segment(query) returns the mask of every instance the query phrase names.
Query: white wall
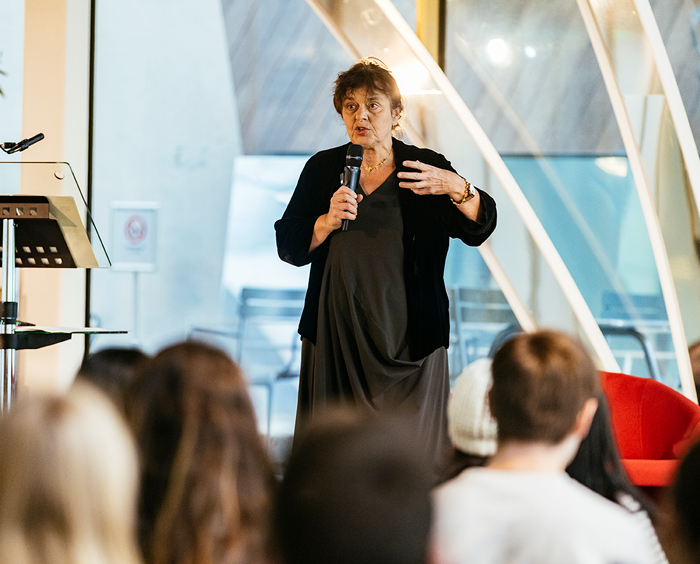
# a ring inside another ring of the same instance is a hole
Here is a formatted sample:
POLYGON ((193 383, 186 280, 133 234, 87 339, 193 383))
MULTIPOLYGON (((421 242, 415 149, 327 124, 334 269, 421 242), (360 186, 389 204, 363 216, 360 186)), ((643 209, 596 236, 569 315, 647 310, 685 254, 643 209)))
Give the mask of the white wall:
MULTIPOLYGON (((0 3, 0 68, 7 76, 0 75, 0 89, 4 92, 4 96, 0 98, 0 142, 18 140, 21 135, 24 40, 24 0, 0 3)), ((11 160, 4 156, 2 160, 11 160)))
POLYGON ((110 203, 117 201, 137 201, 160 202, 156 272, 138 274, 137 295, 133 273, 92 270, 92 313, 104 328, 130 330, 129 336, 99 337, 93 341, 93 349, 136 342, 150 352, 169 342, 183 338, 190 323, 209 322, 219 317, 223 255, 233 162, 240 149, 240 137, 221 6, 218 0, 126 0, 98 3, 96 51, 93 214, 107 249, 111 251, 110 203), (138 327, 134 326, 134 306, 138 307, 138 327))

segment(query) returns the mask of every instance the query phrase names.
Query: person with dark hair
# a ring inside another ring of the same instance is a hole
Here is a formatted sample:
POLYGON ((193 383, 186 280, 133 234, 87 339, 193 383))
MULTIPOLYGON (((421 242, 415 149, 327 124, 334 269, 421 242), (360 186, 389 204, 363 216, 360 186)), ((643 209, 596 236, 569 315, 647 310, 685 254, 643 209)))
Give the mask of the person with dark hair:
POLYGON ((677 471, 667 496, 664 500, 665 510, 662 521, 662 535, 669 560, 673 564, 700 564, 700 442, 697 442, 684 456, 677 471))
POLYGON ((106 348, 85 357, 75 379, 89 381, 108 395, 123 414, 124 411, 124 396, 125 390, 133 378, 140 365, 148 359, 147 355, 138 348, 118 348, 106 348))
POLYGON ((267 562, 271 497, 276 483, 266 449, 258 434, 255 415, 242 372, 224 352, 205 344, 190 341, 168 347, 144 364, 127 392, 127 411, 140 451, 142 468, 139 511, 140 541, 148 564, 211 564, 238 563, 253 564, 267 562))
POLYGON ((605 395, 601 393, 598 397, 598 407, 592 421, 588 435, 584 438, 574 458, 566 468, 566 472, 573 478, 613 502, 620 503, 620 496, 625 495, 634 499, 641 508, 652 512, 652 506, 641 493, 632 485, 627 476, 621 462, 612 432, 608 405, 605 395))
POLYGON ((565 470, 589 429, 598 404, 596 397, 600 392, 599 376, 593 361, 581 342, 555 331, 540 331, 517 336, 505 343, 494 356, 492 366, 493 381, 489 394, 489 405, 498 427, 497 449, 484 468, 470 468, 437 489, 434 496, 436 517, 433 545, 438 564, 454 564, 467 562, 523 564, 596 563, 636 564, 655 562, 641 526, 626 510, 598 495, 567 476, 565 470))
POLYGON ((378 59, 364 59, 337 77, 333 99, 335 108, 342 118, 351 143, 364 148, 357 193, 339 183, 350 144, 319 152, 306 163, 284 215, 275 225, 279 258, 295 266, 312 265, 299 331, 303 341, 297 419, 298 426, 331 403, 344 402, 372 412, 401 407, 419 414, 420 432, 434 459, 448 446, 445 413, 449 389, 446 347, 449 341, 449 310, 443 274, 450 238, 456 238, 473 247, 482 244, 496 227, 496 206, 492 198, 458 175, 445 157, 433 151, 405 144, 392 135, 399 127, 404 108, 399 88, 390 70, 378 59), (347 233, 340 229, 347 219, 347 233))
POLYGON ((430 490, 432 470, 421 453, 414 434, 407 430, 404 420, 361 416, 356 412, 329 413, 326 417, 318 418, 306 428, 292 454, 282 483, 278 492, 274 522, 274 528, 282 564, 425 564, 428 560, 428 547, 431 518, 430 490))
POLYGON ((613 435, 608 405, 604 393, 599 393, 598 398, 598 406, 587 435, 582 441, 574 458, 566 469, 568 475, 593 491, 628 510, 640 522, 640 526, 646 531, 650 548, 656 556, 656 563, 667 564, 667 559, 657 537, 653 523, 655 508, 651 503, 630 481, 623 467, 613 435))

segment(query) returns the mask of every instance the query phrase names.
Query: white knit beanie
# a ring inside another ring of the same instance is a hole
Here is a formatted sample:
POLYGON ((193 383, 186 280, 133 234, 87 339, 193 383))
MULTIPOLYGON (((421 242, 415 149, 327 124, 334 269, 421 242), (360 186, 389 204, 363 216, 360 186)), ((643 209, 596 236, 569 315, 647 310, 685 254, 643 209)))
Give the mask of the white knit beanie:
POLYGON ((457 449, 467 454, 482 456, 490 456, 495 453, 497 444, 497 423, 491 415, 488 403, 488 393, 492 384, 491 367, 491 359, 484 358, 476 361, 465 368, 456 381, 448 406, 448 431, 453 444, 457 449))

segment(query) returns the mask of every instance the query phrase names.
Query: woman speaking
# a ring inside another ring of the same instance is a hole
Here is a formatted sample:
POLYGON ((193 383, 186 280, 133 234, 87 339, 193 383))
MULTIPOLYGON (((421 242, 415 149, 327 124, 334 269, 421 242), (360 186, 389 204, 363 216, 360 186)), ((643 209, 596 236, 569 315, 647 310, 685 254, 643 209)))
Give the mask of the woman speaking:
POLYGON ((370 412, 399 409, 413 412, 419 422, 419 431, 431 453, 437 457, 447 444, 446 406, 449 393, 447 350, 449 335, 448 301, 443 276, 450 236, 474 247, 484 242, 496 227, 496 208, 494 200, 457 174, 445 157, 431 150, 408 145, 393 137, 404 111, 401 94, 392 73, 378 59, 365 59, 338 75, 332 100, 344 123, 351 143, 364 148, 357 192, 341 184, 349 144, 317 153, 307 161, 284 215, 275 225, 278 251, 281 259, 296 266, 312 265, 299 331, 302 338, 302 354, 296 429, 328 405, 351 404, 370 412), (341 229, 347 219, 347 232, 341 229))

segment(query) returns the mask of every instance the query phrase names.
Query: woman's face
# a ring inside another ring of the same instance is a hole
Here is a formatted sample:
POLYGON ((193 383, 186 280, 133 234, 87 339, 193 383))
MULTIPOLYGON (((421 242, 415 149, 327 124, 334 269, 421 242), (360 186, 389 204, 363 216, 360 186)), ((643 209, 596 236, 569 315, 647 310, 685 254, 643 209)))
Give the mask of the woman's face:
POLYGON ((392 111, 390 98, 385 94, 380 92, 369 92, 364 88, 359 88, 349 92, 343 101, 342 108, 342 116, 349 137, 352 143, 360 145, 365 149, 376 149, 390 144, 392 129, 398 122, 400 112, 399 108, 392 111))

